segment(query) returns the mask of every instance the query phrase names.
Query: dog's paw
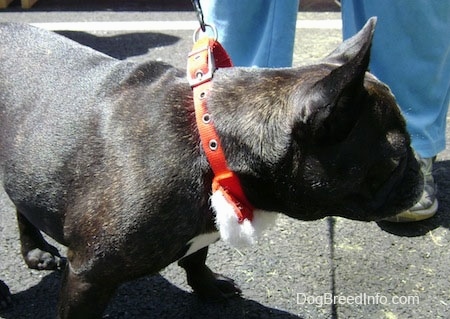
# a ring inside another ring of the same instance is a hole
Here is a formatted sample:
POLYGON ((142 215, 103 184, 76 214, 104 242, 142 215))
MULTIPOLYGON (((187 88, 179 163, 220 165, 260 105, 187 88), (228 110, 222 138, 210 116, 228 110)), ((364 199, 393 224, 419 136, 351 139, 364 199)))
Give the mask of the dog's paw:
POLYGON ((220 274, 214 273, 213 272, 214 279, 212 283, 219 292, 220 290, 220 294, 219 298, 224 299, 226 299, 232 297, 241 295, 242 291, 233 279, 227 277, 220 274))
POLYGON ((0 309, 4 309, 12 305, 11 293, 10 292, 8 287, 4 282, 0 280, 0 309))
POLYGON ((51 253, 40 249, 36 248, 29 251, 24 257, 25 261, 29 268, 33 269, 42 270, 56 270, 63 269, 66 264, 66 259, 56 254, 51 253))
POLYGON ((206 301, 213 302, 218 302, 223 301, 232 297, 239 296, 242 292, 240 288, 237 285, 232 279, 216 273, 211 272, 206 276, 200 280, 194 281, 191 280, 189 283, 193 289, 195 294, 196 294, 202 299, 206 301))

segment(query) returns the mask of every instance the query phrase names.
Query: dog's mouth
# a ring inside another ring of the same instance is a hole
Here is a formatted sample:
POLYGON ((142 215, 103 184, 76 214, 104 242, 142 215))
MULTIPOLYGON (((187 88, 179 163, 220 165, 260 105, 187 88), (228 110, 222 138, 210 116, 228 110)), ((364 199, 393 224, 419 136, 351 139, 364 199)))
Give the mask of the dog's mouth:
MULTIPOLYGON (((385 178, 369 178, 365 184, 361 193, 352 195, 354 202, 364 203, 360 206, 364 208, 361 216, 355 216, 351 217, 360 220, 374 221, 395 215, 413 206, 421 196, 421 191, 423 188, 423 178, 419 166, 411 150, 402 158, 393 161, 392 169, 389 173, 382 175, 385 178)), ((377 168, 371 174, 372 175, 377 175, 377 168)))

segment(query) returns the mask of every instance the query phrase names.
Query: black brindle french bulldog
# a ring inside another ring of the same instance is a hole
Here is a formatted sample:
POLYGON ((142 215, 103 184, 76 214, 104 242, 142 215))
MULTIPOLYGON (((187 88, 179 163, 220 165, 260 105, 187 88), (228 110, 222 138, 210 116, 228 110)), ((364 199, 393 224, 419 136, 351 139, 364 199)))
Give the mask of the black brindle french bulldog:
MULTIPOLYGON (((208 242, 198 243, 196 239, 216 239, 216 230, 214 213, 209 204, 212 173, 200 144, 193 109, 192 91, 183 72, 160 62, 138 64, 116 60, 58 35, 26 25, 8 23, 0 25, 0 172, 5 190, 16 207, 24 259, 30 268, 55 269, 64 266, 64 258, 42 238, 41 231, 69 248, 58 305, 58 318, 99 318, 117 287, 125 281, 155 273, 176 260, 186 270, 188 282, 199 296, 219 299, 240 293, 232 280, 213 273, 205 264, 208 242)), ((404 120, 389 89, 367 72, 375 22, 373 18, 356 36, 345 42, 326 58, 315 65, 284 69, 226 68, 215 72, 208 104, 230 168, 238 175, 249 202, 257 209, 279 212, 300 220, 315 220, 331 215, 366 221, 377 220, 393 215, 413 205, 422 188, 422 178, 412 151, 404 120)), ((10 300, 7 286, 1 282, 0 304, 10 300)))

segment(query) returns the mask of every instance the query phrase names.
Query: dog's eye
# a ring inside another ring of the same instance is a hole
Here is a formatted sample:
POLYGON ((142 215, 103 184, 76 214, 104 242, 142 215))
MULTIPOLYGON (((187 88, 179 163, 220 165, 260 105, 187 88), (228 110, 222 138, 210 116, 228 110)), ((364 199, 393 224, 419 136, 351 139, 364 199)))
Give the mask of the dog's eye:
POLYGON ((354 129, 358 121, 360 111, 349 112, 346 108, 345 111, 334 112, 324 121, 322 126, 319 132, 319 140, 324 144, 332 145, 337 144, 345 140, 351 133, 354 129))
POLYGON ((329 122, 325 122, 319 132, 318 137, 319 142, 323 145, 332 145, 337 144, 345 140, 349 135, 353 128, 353 126, 349 125, 343 126, 345 125, 336 125, 336 123, 329 122))

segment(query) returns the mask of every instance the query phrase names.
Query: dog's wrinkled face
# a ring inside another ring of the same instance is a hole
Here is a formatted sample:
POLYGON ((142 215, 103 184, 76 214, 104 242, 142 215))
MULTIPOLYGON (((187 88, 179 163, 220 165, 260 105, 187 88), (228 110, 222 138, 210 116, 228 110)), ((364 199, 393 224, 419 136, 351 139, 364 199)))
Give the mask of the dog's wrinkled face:
POLYGON ((231 168, 238 173, 249 200, 261 209, 281 212, 298 219, 308 220, 333 215, 362 220, 376 220, 393 215, 413 205, 422 191, 422 176, 412 151, 404 120, 389 89, 366 71, 369 63, 370 48, 375 22, 373 18, 359 34, 345 42, 320 64, 294 69, 263 70, 239 69, 219 70, 209 104, 215 119, 217 129, 224 141, 231 168))

